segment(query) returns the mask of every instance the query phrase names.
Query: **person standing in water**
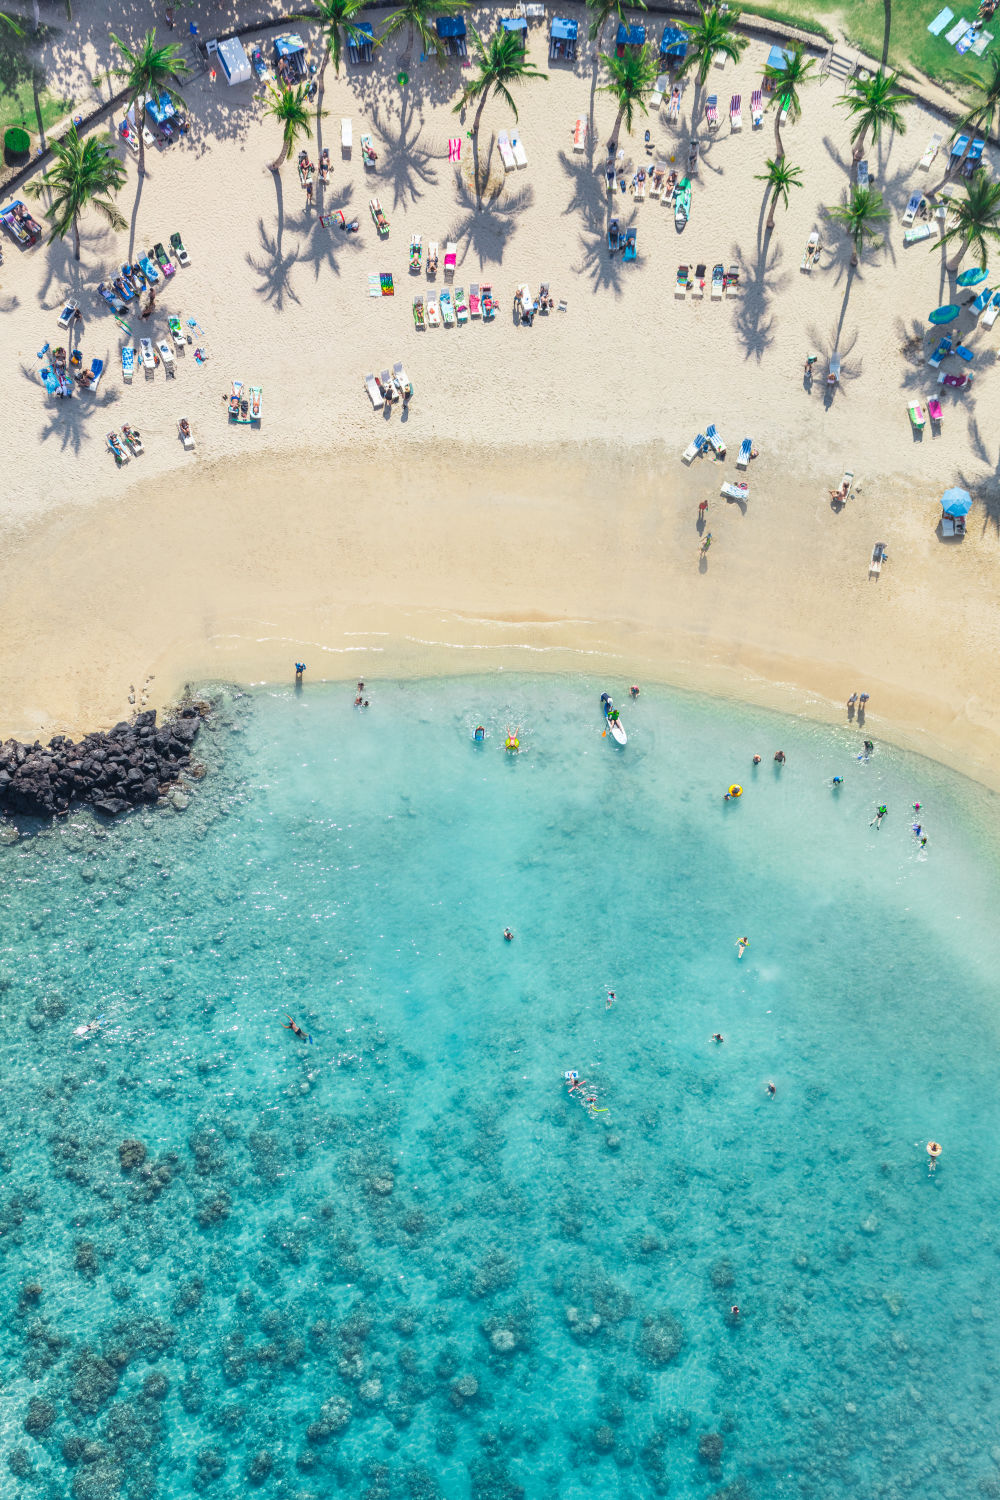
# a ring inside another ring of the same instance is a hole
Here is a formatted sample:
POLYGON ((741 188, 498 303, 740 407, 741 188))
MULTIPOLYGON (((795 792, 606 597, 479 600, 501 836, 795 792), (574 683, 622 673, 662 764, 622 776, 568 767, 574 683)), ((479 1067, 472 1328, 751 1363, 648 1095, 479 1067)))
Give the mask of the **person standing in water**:
POLYGON ((296 684, 301 685, 303 681, 303 675, 306 669, 306 664, 301 662, 295 662, 295 678, 296 684))

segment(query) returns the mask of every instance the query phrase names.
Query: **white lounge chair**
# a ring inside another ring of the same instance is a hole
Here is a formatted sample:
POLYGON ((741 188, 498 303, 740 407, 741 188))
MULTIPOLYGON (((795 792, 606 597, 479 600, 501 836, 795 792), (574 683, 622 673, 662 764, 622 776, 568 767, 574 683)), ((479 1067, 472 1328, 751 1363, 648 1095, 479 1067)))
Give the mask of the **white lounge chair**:
POLYGON ((724 441, 718 432, 715 424, 711 424, 706 429, 706 435, 710 444, 717 455, 721 457, 725 456, 726 450, 726 446, 724 441))
POLYGON ((932 230, 930 223, 924 222, 904 231, 903 241, 906 246, 923 241, 931 237, 932 230))
POLYGON ((649 104, 650 110, 658 110, 662 103, 663 98, 670 87, 670 79, 668 74, 662 74, 657 78, 655 86, 649 97, 649 104))
POLYGON ((942 143, 943 137, 941 133, 935 133, 931 138, 925 151, 919 163, 919 167, 926 170, 930 168, 937 153, 942 143))
POLYGON ((428 326, 440 326, 441 318, 438 304, 436 296, 428 296, 426 304, 426 318, 428 326))
POLYGON ((140 356, 142 364, 147 371, 155 371, 155 356, 152 342, 150 338, 146 337, 140 339, 140 356))
POLYGON ((704 434, 698 433, 681 455, 682 462, 689 465, 707 446, 707 440, 704 434))
POLYGON ((574 129, 574 136, 573 147, 574 151, 584 151, 586 146, 588 130, 588 123, 585 118, 579 117, 576 122, 574 129))
POLYGON ((393 365, 393 380, 401 398, 405 399, 412 394, 412 387, 404 369, 402 362, 398 362, 393 365))
POLYGON ((511 148, 517 168, 527 167, 527 157, 521 140, 519 136, 515 134, 511 139, 511 148))
POLYGON ((739 502, 745 502, 749 497, 749 485, 744 481, 723 483, 720 489, 721 496, 727 499, 739 502))
POLYGON ((903 225, 907 227, 913 225, 917 214, 925 201, 924 195, 918 191, 911 194, 904 212, 902 218, 903 225))
POLYGON ((516 170, 516 161, 512 150, 507 132, 500 132, 497 139, 497 146, 505 171, 516 170))
POLYGON ((432 277, 436 275, 439 261, 439 243, 435 241, 428 241, 427 252, 425 267, 428 277, 432 277))
POLYGON ((373 372, 364 376, 364 382, 374 410, 379 411, 384 405, 384 400, 373 372))
POLYGON ((342 152, 346 153, 350 153, 352 149, 352 123, 350 117, 344 117, 341 121, 341 136, 342 152))
POLYGON ((841 358, 839 354, 835 352, 830 358, 827 380, 828 385, 835 385, 839 384, 841 369, 841 358))
POLYGON ((814 260, 818 258, 819 242, 819 232, 815 228, 810 236, 800 264, 800 270, 811 271, 814 260))
POLYGON ((881 542, 877 542, 873 547, 869 567, 869 577, 879 577, 885 553, 885 544, 881 542))
POLYGON ((181 437, 183 446, 187 450, 193 450, 195 446, 195 441, 187 419, 178 419, 178 425, 179 433, 181 437))
POLYGON ((74 301, 68 301, 65 305, 58 319, 58 325, 60 329, 65 330, 69 329, 78 310, 78 304, 74 301))
POLYGON ((996 321, 998 314, 1000 314, 1000 289, 994 293, 994 294, 984 312, 980 322, 981 327, 991 328, 996 321))
POLYGON ((175 363, 175 358, 173 350, 165 340, 158 340, 156 347, 165 368, 165 373, 172 374, 175 363))
POLYGON ((457 263, 457 247, 455 242, 447 242, 445 247, 444 266, 444 274, 446 278, 454 279, 457 263))

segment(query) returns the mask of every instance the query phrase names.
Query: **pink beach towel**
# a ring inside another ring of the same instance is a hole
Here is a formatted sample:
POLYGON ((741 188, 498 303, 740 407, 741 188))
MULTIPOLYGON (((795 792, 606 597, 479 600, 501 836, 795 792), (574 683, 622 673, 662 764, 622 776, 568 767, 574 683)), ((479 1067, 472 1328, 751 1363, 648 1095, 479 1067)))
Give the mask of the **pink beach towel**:
POLYGON ((449 163, 455 163, 460 161, 461 155, 461 138, 450 138, 448 146, 448 157, 449 163))

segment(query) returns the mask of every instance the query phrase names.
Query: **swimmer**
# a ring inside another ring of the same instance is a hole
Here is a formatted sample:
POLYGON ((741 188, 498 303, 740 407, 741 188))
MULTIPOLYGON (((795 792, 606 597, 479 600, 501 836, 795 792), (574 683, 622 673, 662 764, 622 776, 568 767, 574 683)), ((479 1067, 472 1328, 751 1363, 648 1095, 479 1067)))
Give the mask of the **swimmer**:
POLYGON ((612 1008, 616 1001, 616 993, 612 990, 607 991, 606 1009, 612 1008))
POLYGON ((839 786, 843 784, 843 778, 841 775, 837 775, 832 778, 832 786, 839 786))
POLYGON ((363 680, 359 680, 357 685, 359 693, 363 693, 365 685, 363 680))
POLYGON ((742 959, 743 955, 749 944, 749 938, 746 935, 737 941, 736 945, 738 949, 738 958, 742 959))
POLYGON ((922 835, 919 840, 920 845, 922 848, 926 846, 927 842, 927 835, 922 835))
POLYGON ((733 1320, 738 1320, 740 1316, 740 1309, 738 1305, 732 1305, 730 1311, 730 1315, 733 1320))
POLYGON ((630 692, 630 696, 633 700, 637 699, 640 693, 639 685, 632 684, 629 690, 630 692))
POLYGON ((761 763, 761 757, 759 754, 754 754, 752 764, 756 766, 761 763))
POLYGON ((912 824, 912 830, 916 837, 919 838, 922 832, 922 828, 920 824, 912 824))
POLYGON ((481 725, 476 727, 474 734, 474 739, 478 742, 485 740, 485 727, 481 725))
POLYGON ((769 1097, 773 1098, 776 1093, 776 1087, 773 1081, 769 1081, 766 1090, 769 1097))
POLYGON ((92 1035, 100 1030, 103 1017, 99 1017, 94 1020, 78 1027, 74 1029, 74 1035, 80 1037, 86 1037, 92 1035))
POLYGON ((512 941, 514 936, 513 931, 509 927, 505 927, 503 935, 505 940, 508 942, 512 941))
POLYGON ((354 706, 359 708, 363 706, 363 699, 360 693, 355 697, 354 706))
POLYGON ((304 1031, 290 1015, 289 1015, 283 1029, 288 1029, 300 1039, 312 1044, 313 1038, 304 1031))
POLYGON ((912 809, 915 814, 919 813, 921 809, 921 802, 916 802, 912 805, 912 809))
POLYGON ((712 1034, 711 1041, 715 1043, 723 1043, 725 1039, 724 1035, 719 1032, 712 1034))
POLYGON ((785 753, 780 750, 774 753, 774 761, 780 764, 784 764, 786 759, 785 753))
POLYGON ((875 826, 877 830, 880 830, 882 820, 887 814, 887 807, 883 804, 879 804, 876 809, 875 817, 870 822, 869 827, 875 826))

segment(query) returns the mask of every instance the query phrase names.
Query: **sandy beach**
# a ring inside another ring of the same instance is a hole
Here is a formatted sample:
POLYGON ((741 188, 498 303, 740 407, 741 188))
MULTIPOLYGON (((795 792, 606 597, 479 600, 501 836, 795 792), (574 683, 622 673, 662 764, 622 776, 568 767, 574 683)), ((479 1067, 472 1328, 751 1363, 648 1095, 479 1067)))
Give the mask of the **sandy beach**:
MULTIPOLYGON (((928 365, 927 312, 953 294, 935 238, 905 249, 900 215, 911 192, 941 178, 943 157, 924 173, 916 163, 940 121, 913 105, 906 134, 868 153, 891 214, 886 245, 851 273, 849 244, 821 210, 843 198, 850 152, 838 81, 828 78, 803 90, 803 116, 783 136, 804 180, 767 238, 761 173, 774 148, 771 116, 754 132, 748 107, 768 49, 754 40, 739 64, 711 72, 723 122, 713 135, 697 123, 702 150, 688 227, 679 235, 670 209, 615 191, 612 212, 639 231, 635 265, 607 255, 604 163, 615 103, 594 89, 593 47, 582 40, 577 65, 547 64, 547 27, 534 27, 529 54, 551 77, 518 92, 519 122, 492 100, 483 115, 482 154, 500 129, 520 133, 529 165, 505 178, 496 154, 484 209, 476 211, 468 125, 451 112, 464 72, 412 60, 406 89, 395 82, 403 46, 392 42, 372 70, 327 71, 313 159, 328 145, 334 173, 309 210, 292 161, 272 175, 279 133, 250 84, 230 89, 202 74, 187 85, 191 139, 151 156, 131 231, 115 236, 87 215, 79 267, 68 243, 21 253, 8 241, 0 281, 9 380, 5 427, 19 462, 4 486, 0 564, 0 667, 4 733, 27 737, 112 723, 140 701, 163 705, 189 680, 285 681, 299 657, 310 679, 500 669, 612 669, 628 680, 663 680, 842 721, 848 692, 871 693, 870 729, 999 786, 996 438, 987 414, 996 400, 999 331, 957 324, 976 357, 971 391, 940 390, 928 365), (164 338, 169 313, 196 320, 207 363, 179 351, 176 378, 121 380, 119 331, 95 291, 103 275, 180 228, 193 262, 169 281, 144 332, 164 338), (491 281, 502 311, 491 325, 414 330, 411 300, 447 283, 408 273, 410 234, 458 245, 457 287, 491 281), (67 295, 81 302, 84 352, 109 364, 98 395, 50 402, 34 374, 67 295), (741 291, 721 301, 673 295, 678 264, 738 264, 741 291), (402 360, 416 392, 407 412, 373 413, 362 377, 402 360), (937 531, 940 492, 959 483, 975 497, 964 541, 943 541, 937 531), (511 313, 515 285, 546 282, 567 307, 523 327, 511 313), (229 426, 223 398, 233 378, 264 388, 261 428, 229 426), (757 443, 745 508, 719 497, 744 436, 757 443), (117 472, 103 440, 125 420, 141 429, 146 453, 117 472), (679 462, 682 449, 712 421, 728 443, 727 461, 679 462), (942 397, 941 431, 910 429, 908 401, 942 397), (862 483, 847 507, 835 513, 828 494, 848 467, 862 483), (320 225, 319 212, 357 213, 357 236, 320 225), (594 110, 588 151, 573 152, 573 124, 594 110), (380 244, 367 210, 376 194, 392 225, 380 244), (392 271, 395 296, 370 298, 369 275, 392 271), (714 544, 702 562, 696 520, 702 498, 714 544), (358 140, 368 129, 379 154, 376 172, 365 172, 358 140), (799 261, 814 226, 824 249, 808 274, 799 261), (889 562, 869 581, 867 563, 876 540, 888 543, 889 562), (842 383, 831 392, 824 377, 835 348, 843 358, 842 383), (743 131, 729 130, 730 94, 743 95, 743 131), (182 451, 177 417, 190 418, 198 448, 182 451), (340 117, 353 119, 353 153, 340 152, 340 117), (819 355, 811 389, 802 378, 808 350, 819 355), (447 162, 451 136, 462 138, 462 162, 447 162)), ((686 156, 696 86, 687 81, 679 125, 659 111, 622 139, 634 168, 686 156)), ((137 180, 131 157, 121 208, 131 215, 137 180)))

